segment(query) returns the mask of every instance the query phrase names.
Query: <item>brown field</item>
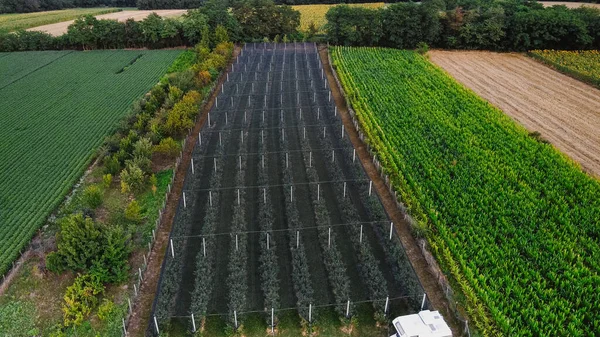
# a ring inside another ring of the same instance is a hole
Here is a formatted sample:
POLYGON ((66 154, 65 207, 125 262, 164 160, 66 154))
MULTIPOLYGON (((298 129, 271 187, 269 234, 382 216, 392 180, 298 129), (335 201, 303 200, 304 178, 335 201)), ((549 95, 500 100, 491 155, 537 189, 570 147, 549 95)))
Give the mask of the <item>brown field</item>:
POLYGON ((548 7, 556 5, 563 5, 569 8, 576 8, 584 6, 591 7, 600 8, 600 4, 596 3, 591 3, 571 2, 562 2, 546 1, 542 1, 544 2, 539 2, 545 6, 543 7, 548 7))
MULTIPOLYGON (((99 19, 110 19, 122 22, 132 17, 136 21, 141 21, 151 13, 154 12, 163 17, 171 17, 183 15, 187 10, 174 9, 176 10, 154 10, 124 11, 101 15, 95 17, 99 19)), ((50 34, 54 36, 58 36, 66 33, 68 26, 72 24, 75 20, 66 21, 52 24, 40 26, 28 29, 31 31, 42 31, 50 34)))
POLYGON ((429 52, 430 59, 459 81, 500 109, 531 131, 537 131, 547 140, 564 153, 580 164, 585 171, 600 178, 600 90, 594 88, 549 68, 520 54, 504 54, 488 52, 436 51, 429 52))

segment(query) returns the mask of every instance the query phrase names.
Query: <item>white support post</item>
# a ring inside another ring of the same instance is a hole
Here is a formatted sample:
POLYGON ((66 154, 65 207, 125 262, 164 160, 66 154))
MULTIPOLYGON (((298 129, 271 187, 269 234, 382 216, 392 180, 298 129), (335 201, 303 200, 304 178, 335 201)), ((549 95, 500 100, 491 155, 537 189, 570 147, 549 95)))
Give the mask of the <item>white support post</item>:
POLYGON ((205 237, 202 238, 203 246, 203 256, 206 257, 206 242, 205 237))
POLYGON ((266 238, 267 250, 271 249, 270 248, 270 237, 269 233, 266 233, 266 238))
POLYGON ((241 154, 239 157, 239 165, 240 171, 242 169, 242 165, 241 154))
POLYGON ((296 237, 296 248, 299 248, 299 230, 297 230, 296 233, 297 234, 296 237))
POLYGON ((370 181, 369 184, 369 196, 373 195, 372 194, 372 181, 370 181))
POLYGON ((271 313, 271 330, 273 336, 274 334, 274 308, 272 308, 271 313))
POLYGON ((318 200, 320 200, 320 184, 317 184, 318 189, 317 193, 318 191, 318 200))
POLYGON ((245 109, 244 114, 244 122, 247 122, 247 112, 245 109))
POLYGON ((209 111, 208 113, 208 122, 209 128, 211 126, 210 113, 209 111))
POLYGON ((153 317, 153 318, 156 331, 159 336, 160 334, 159 326, 158 325, 156 316, 153 317))
POLYGON ((324 125, 323 130, 323 138, 327 137, 326 136, 326 128, 324 125))
POLYGON ((221 92, 224 93, 224 84, 222 84, 221 87, 221 92))
POLYGON ((334 109, 334 116, 337 116, 337 106, 335 106, 334 109))
POLYGON ((122 318, 122 324, 124 335, 125 336, 129 335, 128 334, 126 329, 125 318, 122 318))
POLYGON ((356 158, 356 149, 353 149, 353 162, 355 162, 356 158))
POLYGON ((312 304, 309 304, 309 323, 311 323, 312 319, 312 304))
POLYGON ((312 151, 310 151, 309 154, 309 167, 312 167, 312 151))
POLYGON ((290 167, 289 166, 289 155, 290 154, 286 153, 286 168, 290 167))
POLYGON ((174 248, 173 241, 174 240, 170 239, 170 244, 171 248, 172 258, 176 257, 175 256, 174 253, 174 248))
POLYGON ((225 112, 225 121, 226 123, 224 124, 228 125, 228 114, 229 113, 225 112))
POLYGON ((328 247, 332 246, 331 245, 331 227, 329 227, 328 230, 328 247))
POLYGON ((201 132, 198 133, 199 145, 201 146, 202 145, 202 141, 201 132))
POLYGON ((132 306, 130 298, 128 298, 128 303, 129 313, 131 316, 132 312, 132 306))
POLYGON ((331 91, 329 91, 328 94, 328 101, 331 102, 331 91))
POLYGON ((212 191, 209 191, 209 204, 212 208, 212 191))
POLYGON ((264 170, 265 166, 265 156, 263 153, 262 158, 262 167, 264 170))
POLYGON ((155 241, 155 231, 153 228, 152 233, 153 241, 155 241))
POLYGON ((147 259, 145 254, 143 254, 144 262, 144 266, 147 266, 147 259))
POLYGON ((236 251, 239 249, 239 243, 238 236, 236 233, 235 237, 236 251))
POLYGON ((191 315, 192 325, 193 330, 192 331, 194 334, 196 331, 196 325, 195 320, 193 312, 191 315))
POLYGON ((344 182, 343 185, 343 197, 345 198, 346 196, 346 192, 347 182, 344 182))
POLYGON ((392 239, 393 231, 393 222, 390 222, 390 226, 389 237, 390 241, 392 239))
POLYGON ((293 186, 290 186, 291 201, 292 203, 293 201, 293 186))
POLYGON ((426 293, 424 293, 423 296, 421 307, 421 312, 423 309, 425 304, 426 298, 426 293))
POLYGON ((332 162, 335 162, 335 150, 332 150, 332 162))
POLYGON ((266 188, 263 188, 263 201, 266 205, 266 188))
POLYGON ((234 317, 235 329, 239 328, 238 327, 237 316, 237 311, 234 310, 234 317))
MULTIPOLYGON (((219 96, 215 97, 215 105, 218 109, 218 97, 219 96)), ((210 120, 209 123, 210 125, 210 120)))
POLYGON ((240 190, 238 187, 237 192, 237 196, 238 206, 239 206, 241 202, 240 197, 240 190))
POLYGON ((214 167, 214 171, 217 172, 217 163, 216 158, 217 157, 213 158, 214 167))
POLYGON ((184 191, 183 193, 183 201, 184 209, 188 208, 187 207, 186 200, 186 196, 184 191))
POLYGON ((225 74, 228 76, 226 76, 227 78, 227 83, 229 80, 229 73, 225 74))
POLYGON ((302 110, 303 109, 299 108, 299 119, 302 120, 302 110))
POLYGON ((261 144, 264 144, 264 129, 261 129, 261 144))
POLYGON ((240 130, 241 136, 241 142, 243 145, 244 141, 244 135, 243 130, 240 130))
POLYGON ((222 138, 221 131, 219 131, 219 145, 222 146, 222 138))
POLYGON ((134 290, 134 295, 137 296, 138 292, 137 291, 137 287, 135 283, 133 284, 134 290))
MULTIPOLYGON (((265 112, 263 109, 262 114, 262 121, 264 124, 265 120, 265 112)), ((265 97, 265 103, 266 101, 266 95, 265 97)))
POLYGON ((191 160, 191 170, 192 174, 195 174, 194 169, 194 162, 192 157, 191 160))
POLYGON ((316 102, 316 93, 313 93, 313 102, 316 102))
POLYGON ((343 140, 344 136, 344 125, 342 125, 341 128, 341 137, 343 140))
POLYGON ((303 139, 306 139, 306 127, 303 127, 303 139))
POLYGON ((363 225, 361 225, 360 228, 360 230, 359 243, 362 243, 363 237, 363 225))
POLYGON ((282 129, 282 139, 285 143, 285 129, 282 129))
POLYGON ((350 306, 350 300, 347 301, 346 312, 346 318, 350 317, 349 316, 350 306))
POLYGON ((317 119, 320 119, 320 106, 317 110, 317 119))
POLYGON ((387 314, 388 309, 389 305, 389 296, 387 296, 386 299, 384 311, 384 314, 387 314))

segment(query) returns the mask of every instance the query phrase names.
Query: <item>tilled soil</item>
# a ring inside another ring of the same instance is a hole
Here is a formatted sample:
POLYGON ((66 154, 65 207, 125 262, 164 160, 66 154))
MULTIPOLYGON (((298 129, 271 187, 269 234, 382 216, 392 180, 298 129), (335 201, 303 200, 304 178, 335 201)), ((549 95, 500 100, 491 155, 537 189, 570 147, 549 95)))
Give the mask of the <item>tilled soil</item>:
POLYGON ((546 140, 582 166, 583 170, 596 177, 600 177, 600 90, 567 76, 520 54, 471 51, 435 51, 428 52, 430 59, 463 84, 488 101, 499 108, 530 131, 537 131, 546 140))
POLYGON ((361 140, 349 114, 345 101, 335 80, 328 61, 328 51, 326 46, 320 46, 319 51, 328 80, 331 88, 332 94, 343 122, 353 145, 356 148, 358 156, 361 161, 379 196, 396 229, 407 255, 413 266, 418 278, 427 294, 429 300, 435 309, 440 311, 451 328, 454 336, 460 336, 459 332, 459 323, 450 311, 448 302, 442 289, 434 276, 430 271, 429 267, 411 231, 410 224, 405 220, 404 216, 396 205, 394 198, 390 193, 372 161, 369 153, 363 141, 361 140))
MULTIPOLYGON (((182 160, 176 172, 176 178, 172 187, 170 196, 163 215, 163 221, 160 225, 156 234, 156 239, 148 260, 148 266, 145 272, 139 295, 134 304, 133 312, 128 323, 127 332, 130 337, 144 337, 148 325, 153 301, 155 297, 161 270, 162 263, 168 244, 169 235, 172 225, 183 187, 185 176, 188 170, 197 135, 204 123, 217 95, 220 90, 215 90, 213 94, 204 106, 193 130, 187 138, 182 160)), ((219 88, 226 78, 222 75, 216 86, 219 88)), ((232 60, 240 53, 240 48, 236 46, 232 60)))
MULTIPOLYGON (((131 18, 136 21, 140 21, 146 18, 151 13, 155 13, 163 17, 170 17, 179 16, 185 13, 188 10, 178 9, 172 10, 153 10, 127 11, 123 11, 100 15, 96 16, 97 19, 105 19, 116 20, 120 22, 123 22, 131 18)), ((40 31, 45 32, 54 36, 59 36, 64 34, 67 32, 68 26, 72 24, 74 20, 45 25, 27 29, 29 31, 40 31)))

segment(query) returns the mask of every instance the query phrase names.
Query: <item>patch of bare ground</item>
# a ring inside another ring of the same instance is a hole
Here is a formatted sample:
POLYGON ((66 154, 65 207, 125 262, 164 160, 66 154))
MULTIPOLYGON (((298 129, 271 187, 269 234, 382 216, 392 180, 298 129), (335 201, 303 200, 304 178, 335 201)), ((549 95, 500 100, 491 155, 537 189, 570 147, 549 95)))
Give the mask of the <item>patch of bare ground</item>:
POLYGON ((497 107, 532 132, 539 132, 542 138, 548 141, 580 165, 584 171, 596 177, 600 177, 600 90, 558 72, 521 54, 471 51, 436 51, 429 51, 429 58, 460 82, 497 107))
POLYGON ((420 249, 417 241, 413 236, 410 224, 406 221, 404 216, 397 206, 394 197, 389 191, 372 160, 365 144, 360 138, 349 114, 346 102, 336 82, 328 61, 328 50, 326 46, 319 46, 319 52, 330 86, 332 94, 344 125, 362 163, 377 192, 380 196, 381 200, 395 227, 404 248, 425 291, 430 302, 436 310, 440 311, 452 329, 454 336, 460 336, 459 330, 459 323, 451 312, 449 304, 445 295, 436 278, 432 273, 426 260, 420 249))
MULTIPOLYGON (((197 136, 204 123, 218 93, 221 85, 226 77, 222 75, 216 85, 216 89, 203 107, 197 122, 194 128, 188 137, 186 142, 186 146, 183 150, 183 155, 181 163, 177 168, 175 180, 163 216, 163 220, 159 226, 156 235, 156 240, 149 256, 148 263, 140 289, 139 295, 135 302, 131 316, 127 328, 128 336, 133 337, 140 337, 144 336, 149 323, 154 298, 155 298, 163 260, 168 244, 168 240, 179 200, 197 136)), ((240 53, 240 47, 236 46, 232 60, 240 53)))
POLYGON ((557 5, 563 5, 569 8, 577 8, 585 6, 588 7, 596 8, 600 8, 600 4, 594 3, 574 2, 565 2, 545 1, 541 1, 543 2, 539 2, 545 7, 549 7, 557 5))

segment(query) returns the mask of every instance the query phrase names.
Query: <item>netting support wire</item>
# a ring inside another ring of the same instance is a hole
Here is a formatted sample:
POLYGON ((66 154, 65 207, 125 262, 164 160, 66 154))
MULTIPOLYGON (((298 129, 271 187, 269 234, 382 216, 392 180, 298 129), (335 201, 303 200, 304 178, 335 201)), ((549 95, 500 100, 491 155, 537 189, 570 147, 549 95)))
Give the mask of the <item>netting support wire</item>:
POLYGON ((390 230, 389 237, 390 241, 392 239, 393 231, 393 222, 390 222, 390 230))
POLYGON ((160 332, 156 316, 153 317, 153 318, 156 331, 157 334, 160 335, 160 332))
POLYGON ((359 243, 362 243, 363 235, 363 225, 361 225, 360 228, 360 230, 359 243))
POLYGON ((183 201, 184 209, 188 208, 187 207, 186 198, 185 191, 181 193, 183 193, 183 201))
POLYGON ((384 311, 384 314, 387 314, 389 303, 389 296, 387 296, 386 299, 384 311))
POLYGON ((423 296, 421 307, 420 311, 421 310, 422 311, 425 305, 426 297, 426 293, 424 293, 423 296))
POLYGON ((373 195, 372 194, 372 179, 369 183, 369 196, 373 195))
POLYGON ((350 300, 347 301, 346 310, 346 318, 349 318, 350 310, 350 300))
POLYGON ((175 257, 174 252, 174 248, 173 241, 174 240, 170 239, 170 243, 172 256, 173 258, 175 257))
POLYGON ((125 321, 125 318, 122 318, 122 323, 124 335, 125 336, 129 335, 127 333, 125 321))

